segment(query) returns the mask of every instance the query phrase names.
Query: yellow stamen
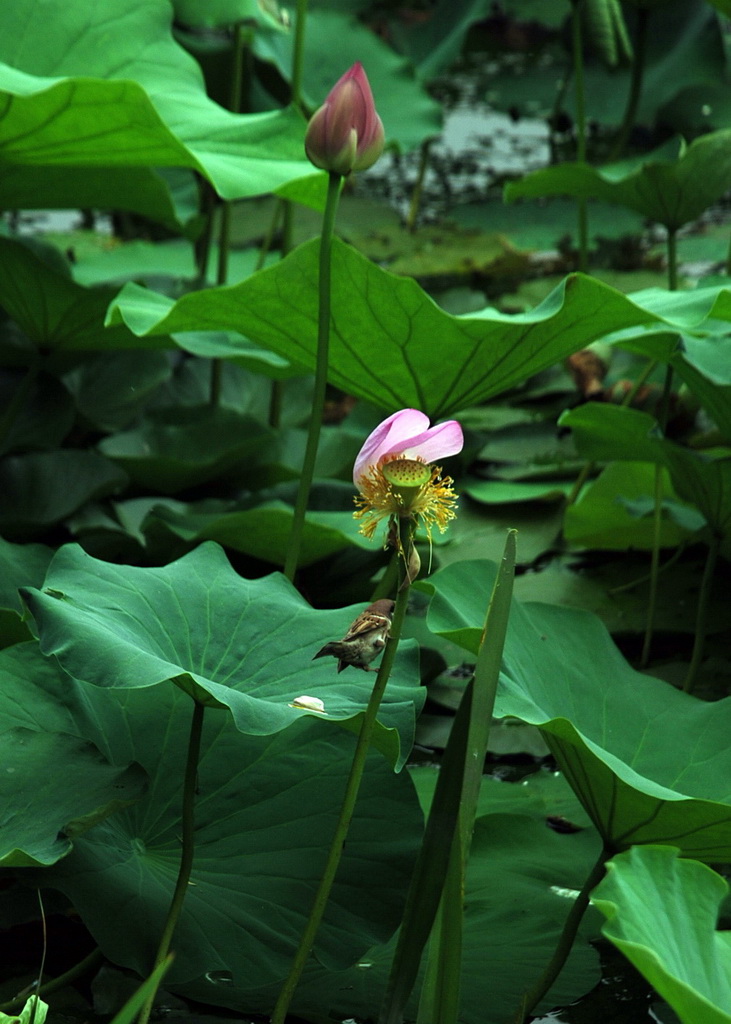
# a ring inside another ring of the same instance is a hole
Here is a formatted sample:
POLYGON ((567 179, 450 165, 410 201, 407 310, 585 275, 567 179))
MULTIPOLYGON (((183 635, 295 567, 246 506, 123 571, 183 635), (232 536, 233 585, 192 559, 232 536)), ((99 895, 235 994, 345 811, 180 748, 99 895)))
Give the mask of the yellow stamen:
POLYGON ((450 477, 441 478, 441 468, 432 466, 429 479, 419 487, 400 490, 392 485, 383 474, 382 464, 369 467, 368 473, 360 478, 358 482, 360 493, 354 500, 357 507, 353 517, 362 520, 359 532, 371 539, 379 523, 389 517, 408 517, 423 525, 431 541, 431 527, 436 526, 443 533, 449 521, 456 517, 456 496, 452 488, 454 483, 450 477), (408 502, 404 497, 404 493, 408 495, 408 502))

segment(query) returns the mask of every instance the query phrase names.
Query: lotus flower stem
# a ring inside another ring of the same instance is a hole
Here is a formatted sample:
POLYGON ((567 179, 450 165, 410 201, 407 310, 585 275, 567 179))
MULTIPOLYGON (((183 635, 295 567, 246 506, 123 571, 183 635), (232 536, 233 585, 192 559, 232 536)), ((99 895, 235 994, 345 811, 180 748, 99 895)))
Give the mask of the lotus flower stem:
POLYGON ((722 539, 717 533, 713 532, 711 538, 700 589, 697 608, 694 642, 690 663, 683 687, 684 692, 691 693, 694 687, 704 650, 707 627, 707 618, 715 567, 722 539))
MULTIPOLYGON (((653 529, 653 546, 651 555, 650 578, 646 627, 640 663, 640 667, 645 668, 649 663, 654 626, 660 566, 660 548, 662 521, 663 466, 656 464, 655 470, 653 529)), ((658 414, 658 419, 663 435, 666 430, 669 413, 669 406, 673 377, 673 367, 668 365, 666 373, 658 414)))
MULTIPOLYGON (((233 48, 233 62, 228 109, 236 113, 240 112, 241 106, 245 41, 248 45, 252 39, 250 31, 244 38, 242 22, 237 22, 234 27, 233 48)), ((218 286, 226 285, 228 278, 228 267, 230 248, 231 220, 231 203, 225 200, 220 207, 219 238, 216 282, 218 286)), ((214 407, 219 405, 222 382, 222 374, 223 360, 214 358, 211 363, 211 372, 209 402, 214 407)))
MULTIPOLYGON (((571 17, 576 111, 576 161, 583 164, 586 160, 586 127, 582 29, 582 16, 583 0, 573 0, 571 17)), ((583 197, 577 197, 579 258, 578 269, 586 274, 588 265, 588 231, 587 200, 583 197)))
POLYGON ((562 970, 571 950, 583 916, 588 906, 591 893, 604 876, 606 860, 611 856, 611 852, 603 847, 597 860, 577 896, 567 917, 556 947, 550 960, 539 979, 524 997, 516 1019, 516 1024, 522 1024, 549 991, 562 970))
MULTIPOLYGON (((158 948, 154 966, 156 968, 165 961, 168 955, 175 930, 181 915, 191 873, 194 854, 194 810, 196 785, 205 705, 194 699, 184 777, 181 822, 181 854, 177 880, 158 948)), ((138 1018, 138 1024, 148 1024, 156 993, 156 988, 144 1004, 138 1018)))
POLYGON ((329 172, 328 189, 321 234, 319 261, 319 299, 318 338, 315 377, 311 414, 306 447, 293 521, 283 572, 291 582, 294 578, 299 558, 303 527, 313 477, 322 420, 327 380, 329 355, 332 235, 343 176, 335 172, 329 172))
POLYGON ((634 125, 642 89, 646 56, 647 31, 649 12, 647 8, 640 7, 637 11, 637 25, 634 41, 634 55, 632 63, 631 77, 629 93, 621 127, 609 157, 609 161, 616 161, 622 156, 634 125))
MULTIPOLYGON (((392 669, 404 621, 410 586, 405 571, 402 585, 397 594, 389 637, 361 725, 339 816, 323 872, 309 917, 302 935, 289 973, 280 993, 271 1018, 271 1024, 283 1024, 296 988, 310 954, 325 910, 340 861, 358 795, 377 715, 392 669)), ((402 550, 408 550, 412 542, 413 522, 404 519, 399 522, 402 550)))

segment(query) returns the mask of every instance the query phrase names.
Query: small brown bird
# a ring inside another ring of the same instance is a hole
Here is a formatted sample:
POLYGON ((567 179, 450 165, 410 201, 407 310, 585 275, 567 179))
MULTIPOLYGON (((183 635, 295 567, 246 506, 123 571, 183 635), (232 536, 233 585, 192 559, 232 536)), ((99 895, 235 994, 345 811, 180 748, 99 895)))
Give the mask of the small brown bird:
POLYGON ((383 599, 374 602, 355 618, 342 640, 328 642, 312 659, 330 655, 338 659, 338 673, 350 665, 365 671, 378 671, 368 667, 371 663, 385 647, 389 634, 395 602, 391 600, 383 599))

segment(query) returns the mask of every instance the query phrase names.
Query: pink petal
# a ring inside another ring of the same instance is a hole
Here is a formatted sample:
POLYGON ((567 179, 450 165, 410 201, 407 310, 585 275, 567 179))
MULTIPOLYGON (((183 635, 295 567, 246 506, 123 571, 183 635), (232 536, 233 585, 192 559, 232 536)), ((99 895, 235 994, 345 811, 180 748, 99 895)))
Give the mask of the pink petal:
POLYGON ((376 464, 383 455, 392 453, 394 446, 403 446, 412 438, 422 433, 429 423, 428 417, 416 409, 405 409, 393 414, 377 426, 365 441, 354 463, 353 479, 356 486, 370 465, 376 464))
POLYGON ((370 466, 376 464, 384 457, 390 455, 404 455, 408 457, 419 457, 428 463, 456 454, 462 449, 464 441, 461 426, 454 419, 430 428, 428 417, 416 409, 404 409, 387 418, 368 436, 355 461, 353 478, 355 486, 370 466))
POLYGON ((457 421, 451 420, 438 425, 425 432, 418 438, 413 438, 404 454, 410 457, 418 456, 428 463, 432 463, 458 453, 462 450, 464 442, 462 428, 457 421))

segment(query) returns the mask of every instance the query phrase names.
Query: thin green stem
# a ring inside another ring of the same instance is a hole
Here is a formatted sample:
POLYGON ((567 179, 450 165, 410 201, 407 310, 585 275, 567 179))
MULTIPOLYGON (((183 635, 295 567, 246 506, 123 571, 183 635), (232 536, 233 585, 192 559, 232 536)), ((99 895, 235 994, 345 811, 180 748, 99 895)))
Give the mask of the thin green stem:
POLYGON ((668 288, 672 291, 677 290, 678 286, 677 242, 677 228, 667 228, 667 238, 666 242, 667 258, 668 288))
POLYGON ((206 179, 200 178, 201 202, 201 213, 203 220, 203 229, 195 244, 196 272, 196 287, 201 288, 205 286, 207 276, 213 231, 213 224, 215 205, 215 191, 210 183, 206 179))
MULTIPOLYGON (((663 467, 656 463, 654 479, 653 547, 651 555, 650 578, 646 627, 640 663, 640 668, 645 668, 649 664, 657 603, 660 565, 660 547, 662 528, 662 513, 663 467)), ((665 435, 669 414, 669 408, 673 377, 673 367, 668 364, 658 411, 658 420, 661 430, 665 435)))
POLYGON ((622 156, 634 125, 641 95, 645 67, 647 32, 649 10, 641 7, 637 12, 637 27, 634 42, 634 56, 632 64, 630 87, 625 111, 620 129, 609 157, 610 162, 617 160, 622 156))
MULTIPOLYGON (((337 824, 328 853, 324 870, 315 896, 314 903, 301 938, 289 973, 280 993, 271 1018, 271 1024, 283 1024, 296 988, 312 949, 325 910, 340 861, 358 795, 377 715, 393 665, 400 638, 408 600, 409 583, 397 592, 390 634, 362 722, 337 824)), ((402 521, 402 548, 407 552, 411 539, 411 522, 402 521)))
MULTIPOLYGON (((582 488, 593 471, 595 467, 595 462, 589 461, 584 464, 575 481, 571 491, 567 496, 566 501, 566 507, 572 505, 578 498, 582 488)), ((622 406, 627 407, 630 405, 635 396, 657 365, 657 362, 650 360, 643 371, 635 382, 630 390, 624 397, 621 403, 622 406)))
POLYGON ((420 207, 424 180, 429 161, 429 155, 432 139, 427 139, 421 144, 419 166, 416 181, 413 188, 408 212, 406 219, 406 227, 408 231, 414 232, 420 207))
MULTIPOLYGON (((244 61, 244 40, 250 38, 250 33, 244 34, 242 23, 238 22, 234 25, 233 58, 228 109, 235 113, 240 112, 241 108, 244 61)), ((232 203, 224 200, 220 210, 218 255, 216 279, 217 285, 221 286, 227 284, 231 237, 231 221, 232 203)), ((222 383, 222 359, 213 359, 211 365, 211 373, 209 403, 213 406, 219 405, 222 383)))
POLYGON ((319 297, 318 340, 313 398, 306 447, 283 574, 292 582, 297 568, 306 511, 313 478, 322 421, 328 372, 329 354, 332 237, 342 178, 339 174, 330 172, 320 243, 319 266, 319 297))
MULTIPOLYGON (((167 958, 175 931, 181 916, 190 878, 194 855, 194 815, 196 786, 204 713, 204 705, 194 699, 184 777, 181 820, 181 855, 178 876, 159 944, 153 969, 158 967, 167 958)), ((156 993, 156 988, 148 998, 139 1015, 138 1024, 148 1024, 156 993)))
MULTIPOLYGON (((308 4, 308 0, 297 0, 293 47, 290 103, 304 114, 301 91, 304 61, 304 46, 308 4)), ((295 204, 288 200, 282 199, 277 201, 269 235, 260 253, 261 266, 272 240, 276 225, 281 217, 282 227, 281 256, 286 256, 294 246, 294 214, 295 204)), ((283 402, 283 383, 278 380, 272 380, 269 409, 269 425, 275 429, 279 427, 281 420, 281 410, 283 402)))
POLYGON ((605 862, 611 854, 603 847, 601 852, 575 900, 567 917, 556 947, 550 961, 537 981, 527 993, 522 1001, 517 1020, 522 1023, 549 991, 561 972, 571 950, 583 916, 588 906, 591 893, 605 875, 605 862))
POLYGON ((697 609, 694 642, 690 663, 683 687, 684 692, 691 693, 694 687, 704 651, 709 607, 716 562, 720 549, 722 537, 714 532, 711 537, 699 593, 697 609))
POLYGON ((291 103, 298 108, 302 109, 301 89, 304 61, 304 44, 308 5, 308 0, 297 0, 294 37, 291 82, 291 103))
MULTIPOLYGON (((630 591, 638 586, 649 581, 651 577, 650 573, 647 573, 642 576, 634 579, 626 583, 607 589, 607 594, 613 596, 630 591)), ((658 572, 662 573, 671 568, 682 555, 686 549, 688 543, 682 543, 676 550, 667 560, 664 564, 660 566, 658 572)))
POLYGON ((285 201, 277 196, 274 207, 270 223, 258 252, 255 270, 257 271, 263 268, 272 245, 274 237, 279 228, 283 213, 285 201))
POLYGON ((398 552, 394 552, 393 556, 386 567, 382 576, 375 587, 371 597, 371 602, 388 597, 388 595, 394 592, 398 582, 400 558, 398 552))
MULTIPOLYGON (((583 0, 574 0, 572 7, 572 45, 575 91, 576 119, 576 161, 583 164, 586 160, 586 125, 582 27, 583 0)), ((586 198, 581 197, 577 199, 579 256, 578 269, 585 274, 588 266, 588 219, 586 198)))

